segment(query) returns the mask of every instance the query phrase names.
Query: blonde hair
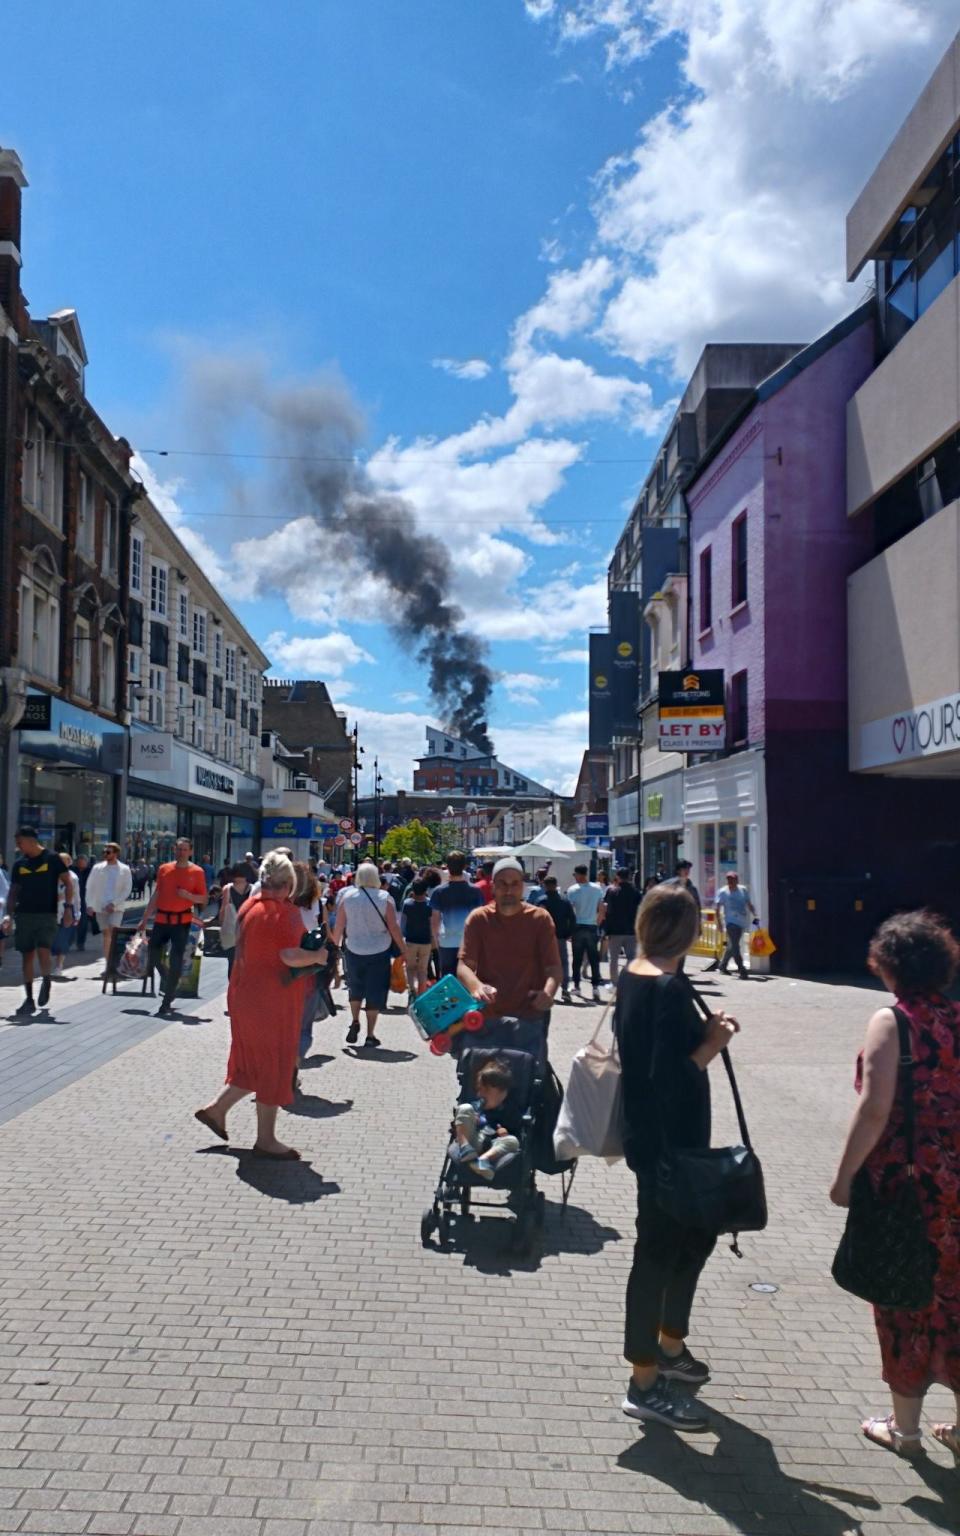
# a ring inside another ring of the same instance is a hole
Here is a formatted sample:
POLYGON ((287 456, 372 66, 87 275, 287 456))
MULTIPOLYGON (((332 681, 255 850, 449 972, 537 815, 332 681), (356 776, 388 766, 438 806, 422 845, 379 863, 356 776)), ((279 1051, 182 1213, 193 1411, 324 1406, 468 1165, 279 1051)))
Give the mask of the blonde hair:
POLYGON ((376 864, 370 861, 365 861, 359 865, 355 877, 355 885, 359 887, 379 890, 381 885, 381 876, 376 864))
POLYGON ((684 887, 661 884, 655 887, 643 898, 637 914, 635 932, 643 955, 671 959, 686 954, 696 940, 700 924, 699 911, 694 897, 684 887))
POLYGON ((261 886, 271 889, 287 888, 292 892, 296 883, 296 873, 292 862, 288 856, 277 849, 266 854, 260 866, 259 875, 261 886))

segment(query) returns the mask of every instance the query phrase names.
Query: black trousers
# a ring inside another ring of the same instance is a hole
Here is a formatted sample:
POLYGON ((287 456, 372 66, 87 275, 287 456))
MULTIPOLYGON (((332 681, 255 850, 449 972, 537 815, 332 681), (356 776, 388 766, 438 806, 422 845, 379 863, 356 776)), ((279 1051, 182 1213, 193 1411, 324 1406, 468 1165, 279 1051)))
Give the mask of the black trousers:
POLYGON ((716 1243, 715 1236, 682 1226, 660 1210, 655 1201, 652 1175, 637 1177, 638 1195, 637 1236, 632 1267, 627 1286, 624 1355, 630 1363, 652 1362, 656 1360, 660 1330, 664 1329, 673 1337, 686 1337, 689 1331, 690 1314, 700 1275, 716 1243))
POLYGON ((184 955, 190 931, 190 924, 176 924, 154 923, 150 936, 148 955, 149 969, 151 973, 158 968, 168 944, 170 951, 163 983, 162 1002, 168 1006, 174 999, 183 969, 184 955))
POLYGON ((572 939, 572 969, 574 986, 579 986, 582 972, 585 968, 584 961, 588 962, 591 970, 592 984, 595 988, 599 988, 601 980, 599 957, 599 942, 598 931, 595 925, 578 925, 574 931, 572 939))

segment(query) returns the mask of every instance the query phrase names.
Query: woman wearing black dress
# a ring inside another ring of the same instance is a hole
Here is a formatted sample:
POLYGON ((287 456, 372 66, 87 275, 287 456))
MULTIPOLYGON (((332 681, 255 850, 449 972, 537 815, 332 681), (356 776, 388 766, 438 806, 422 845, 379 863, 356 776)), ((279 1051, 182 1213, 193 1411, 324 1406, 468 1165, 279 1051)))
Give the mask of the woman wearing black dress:
POLYGON ((625 1157, 638 1182, 637 1238, 626 1298, 625 1357, 634 1369, 622 1410, 634 1418, 659 1422, 690 1433, 706 1430, 709 1422, 688 1391, 710 1379, 707 1365, 695 1359, 684 1344, 699 1276, 715 1244, 714 1236, 683 1226, 662 1212, 656 1202, 654 1176, 658 1157, 665 1148, 702 1148, 710 1145, 710 1091, 706 1068, 729 1043, 740 1026, 724 1013, 713 1015, 708 1024, 697 1013, 686 982, 677 974, 680 961, 698 937, 699 915, 694 899, 684 888, 660 885, 647 894, 637 914, 638 956, 620 976, 613 1020, 622 1066, 625 1157))

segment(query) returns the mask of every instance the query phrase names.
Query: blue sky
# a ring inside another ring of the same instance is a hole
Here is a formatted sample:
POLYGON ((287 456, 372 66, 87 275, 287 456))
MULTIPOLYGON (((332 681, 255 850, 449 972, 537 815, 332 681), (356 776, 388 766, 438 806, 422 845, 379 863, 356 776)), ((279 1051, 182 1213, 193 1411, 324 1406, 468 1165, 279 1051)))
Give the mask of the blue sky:
POLYGON ((0 111, 0 142, 18 149, 25 164, 24 286, 35 315, 76 306, 91 356, 87 393, 110 425, 140 448, 159 499, 196 553, 221 572, 226 595, 284 675, 324 675, 394 779, 404 783, 432 709, 420 666, 385 623, 395 603, 388 589, 334 558, 263 460, 207 457, 217 445, 255 455, 272 447, 249 404, 335 373, 364 418, 359 445, 377 487, 407 497, 420 528, 445 538, 465 622, 487 639, 498 675, 490 725, 502 757, 537 776, 568 787, 585 743, 586 630, 603 620, 605 562, 673 400, 706 340, 814 337, 857 299, 842 281, 842 215, 951 35, 953 6, 942 0, 416 0, 288 0, 268 14, 246 1, 123 8, 89 0, 83 7, 13 1, 6 18, 27 68, 8 73, 0 111), (215 431, 208 410, 211 380, 228 385, 230 418, 215 431))

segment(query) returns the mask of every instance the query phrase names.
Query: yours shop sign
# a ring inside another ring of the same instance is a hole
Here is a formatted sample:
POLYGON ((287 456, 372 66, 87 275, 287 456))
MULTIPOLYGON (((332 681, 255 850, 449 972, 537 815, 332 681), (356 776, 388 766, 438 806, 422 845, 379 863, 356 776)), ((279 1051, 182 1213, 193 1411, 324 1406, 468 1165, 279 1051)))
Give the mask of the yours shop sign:
POLYGON ((851 769, 868 769, 933 757, 946 753, 960 752, 960 694, 955 693, 864 725, 851 742, 851 769))

